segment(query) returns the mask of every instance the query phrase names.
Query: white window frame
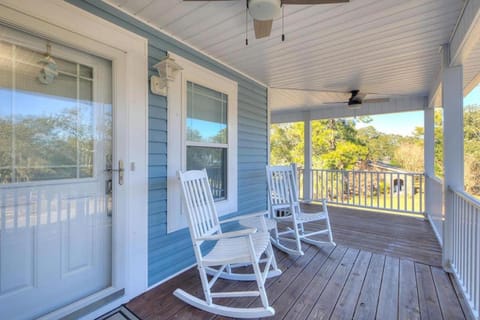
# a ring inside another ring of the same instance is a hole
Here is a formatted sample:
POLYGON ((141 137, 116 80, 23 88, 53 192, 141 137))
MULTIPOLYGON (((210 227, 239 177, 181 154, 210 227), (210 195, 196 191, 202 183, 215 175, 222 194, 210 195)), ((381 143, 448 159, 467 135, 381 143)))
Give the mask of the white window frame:
POLYGON ((238 167, 237 150, 238 132, 237 127, 238 119, 238 83, 196 64, 180 56, 170 53, 170 57, 184 69, 177 76, 173 82, 169 83, 168 92, 168 126, 167 163, 167 232, 173 232, 184 228, 188 226, 182 202, 180 185, 177 176, 179 170, 186 171, 186 151, 187 145, 186 141, 187 93, 187 81, 224 93, 228 96, 227 124, 228 128, 227 175, 227 199, 215 202, 219 216, 236 212, 238 207, 238 167))

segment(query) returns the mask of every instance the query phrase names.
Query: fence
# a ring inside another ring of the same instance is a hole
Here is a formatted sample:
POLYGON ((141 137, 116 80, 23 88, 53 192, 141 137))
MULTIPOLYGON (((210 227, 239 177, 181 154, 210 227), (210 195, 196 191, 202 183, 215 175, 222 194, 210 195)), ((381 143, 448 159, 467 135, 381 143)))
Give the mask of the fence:
POLYGON ((465 192, 453 191, 448 191, 453 193, 452 234, 453 241, 452 268, 458 281, 462 287, 468 302, 476 318, 479 318, 480 296, 480 202, 465 192))
MULTIPOLYGON (((311 188, 312 196, 311 200, 316 201, 323 199, 328 199, 329 203, 349 206, 408 213, 411 214, 424 214, 424 175, 421 173, 411 173, 364 171, 331 170, 313 169, 311 172, 311 180, 312 184, 311 188)), ((303 197, 303 177, 304 169, 299 169, 298 176, 298 181, 301 197, 303 197)))

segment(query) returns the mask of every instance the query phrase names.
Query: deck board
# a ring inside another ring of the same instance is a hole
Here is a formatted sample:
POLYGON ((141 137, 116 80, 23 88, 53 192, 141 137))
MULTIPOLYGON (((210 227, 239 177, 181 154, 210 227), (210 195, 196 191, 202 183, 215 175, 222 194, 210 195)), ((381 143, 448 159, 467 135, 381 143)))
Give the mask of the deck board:
MULTIPOLYGON (((439 266, 441 259, 441 250, 429 225, 425 221, 408 217, 394 216, 341 208, 329 208, 336 247, 328 245, 319 248, 304 244, 304 256, 290 256, 275 250, 278 264, 283 273, 280 277, 267 280, 266 285, 269 301, 276 310, 275 316, 269 319, 389 319, 465 319, 465 304, 460 300, 449 276, 439 266)), ((192 268, 130 301, 126 306, 142 319, 184 319, 213 320, 226 319, 195 309, 171 295, 176 288, 181 288, 199 297, 203 297, 200 281, 196 268, 192 268)), ((255 283, 219 280, 214 288, 229 290, 255 290, 255 283)), ((238 307, 260 306, 259 298, 216 299, 216 303, 238 307)))
POLYGON ((356 259, 359 253, 359 250, 349 248, 332 276, 320 296, 310 313, 307 319, 329 319, 335 305, 332 301, 337 301, 340 295, 356 259))
POLYGON ((431 267, 431 271, 437 292, 439 302, 444 319, 462 319, 465 317, 462 310, 459 300, 453 296, 448 294, 449 290, 451 286, 450 280, 448 276, 441 268, 431 267))
POLYGON ((354 319, 374 319, 375 317, 378 304, 379 293, 380 293, 381 282, 386 256, 378 254, 374 254, 367 272, 361 292, 360 297, 357 304, 354 315, 354 319))
POLYGON ((372 253, 365 251, 361 251, 352 269, 351 273, 339 298, 330 319, 336 319, 340 320, 345 319, 352 319, 354 314, 355 309, 366 274, 369 265, 372 257, 372 253))
POLYGON ((435 284, 432 277, 431 271, 429 266, 422 264, 417 264, 415 265, 417 280, 417 284, 419 295, 419 300, 421 316, 422 319, 443 319, 438 298, 436 291, 435 284))
POLYGON ((393 319, 391 320, 397 319, 398 315, 398 304, 399 270, 399 259, 393 257, 387 256, 385 262, 378 304, 376 317, 379 319, 386 319, 384 320, 393 319))
POLYGON ((284 319, 290 319, 294 320, 299 319, 306 319, 317 301, 319 296, 323 291, 337 267, 348 249, 338 245, 333 252, 328 258, 326 262, 318 272, 317 272, 312 280, 302 294, 291 307, 284 319))
POLYGON ((399 277, 400 275, 399 296, 399 319, 408 319, 415 320, 420 319, 420 311, 418 299, 418 295, 416 279, 414 262, 410 260, 400 260, 400 270, 399 277))

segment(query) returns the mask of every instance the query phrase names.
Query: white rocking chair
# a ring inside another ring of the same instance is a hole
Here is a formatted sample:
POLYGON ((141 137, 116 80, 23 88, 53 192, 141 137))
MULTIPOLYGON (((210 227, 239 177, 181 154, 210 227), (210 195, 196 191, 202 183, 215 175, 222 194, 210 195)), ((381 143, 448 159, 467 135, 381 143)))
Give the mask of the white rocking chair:
POLYGON ((300 203, 298 199, 298 191, 296 183, 295 165, 289 166, 266 166, 268 184, 269 196, 270 218, 277 220, 279 222, 288 222, 293 225, 293 229, 289 227, 284 231, 279 232, 278 228, 273 229, 272 243, 279 249, 289 254, 296 255, 303 255, 301 241, 320 247, 326 243, 335 245, 332 234, 329 218, 326 199, 322 201, 323 211, 311 213, 306 213, 301 210, 300 203), (325 229, 310 231, 306 231, 304 224, 313 223, 324 220, 326 225, 325 229), (321 234, 328 234, 328 241, 322 241, 310 238, 321 234), (286 242, 292 243, 295 245, 286 246, 286 242))
POLYGON ((185 302, 195 307, 208 312, 224 316, 238 318, 254 318, 272 316, 276 312, 269 304, 264 284, 267 278, 281 274, 277 266, 266 224, 264 218, 265 212, 240 216, 220 222, 216 210, 207 175, 206 170, 198 171, 191 170, 184 173, 178 172, 179 176, 188 219, 189 228, 205 298, 205 300, 196 297, 179 288, 175 290, 174 295, 185 302), (257 281, 258 291, 211 292, 211 289, 219 278, 241 281, 257 281), (263 307, 237 308, 214 304, 212 300, 216 298, 247 297, 253 297, 260 296, 263 307), (255 228, 251 228, 222 233, 221 223, 236 221, 253 218, 258 219, 262 223, 255 228), (242 274, 233 272, 234 267, 252 265, 254 273, 250 274, 242 274), (201 246, 204 241, 216 241, 212 249, 206 254, 202 253, 201 246), (265 264, 262 272, 260 268, 260 262, 265 264), (212 278, 208 279, 209 274, 212 278))

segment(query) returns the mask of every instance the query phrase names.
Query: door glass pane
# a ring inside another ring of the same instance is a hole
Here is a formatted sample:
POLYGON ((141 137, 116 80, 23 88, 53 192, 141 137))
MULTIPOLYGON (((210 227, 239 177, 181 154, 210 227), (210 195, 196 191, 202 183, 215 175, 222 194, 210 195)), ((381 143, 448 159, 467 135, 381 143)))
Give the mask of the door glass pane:
POLYGON ((0 42, 0 184, 12 182, 12 129, 11 120, 12 92, 8 88, 12 88, 13 71, 11 55, 12 55, 12 46, 8 44, 0 42))
POLYGON ((2 138, 0 145, 0 184, 59 179, 73 179, 94 177, 94 139, 93 68, 56 57, 50 58, 43 53, 5 42, 1 42, 0 65, 1 70, 0 81, 0 131, 2 138))
POLYGON ((187 146, 187 170, 201 170, 206 168, 213 196, 215 200, 221 200, 226 199, 227 191, 227 149, 225 148, 199 147, 195 146, 187 146))
POLYGON ((93 175, 94 159, 94 141, 93 130, 94 118, 92 82, 91 80, 80 79, 79 84, 79 95, 80 99, 78 107, 79 115, 77 131, 78 137, 78 151, 79 173, 79 178, 92 177, 93 175))
POLYGON ((187 84, 187 140, 194 142, 206 142, 227 144, 227 110, 228 96, 222 93, 196 84, 188 81, 187 84))

